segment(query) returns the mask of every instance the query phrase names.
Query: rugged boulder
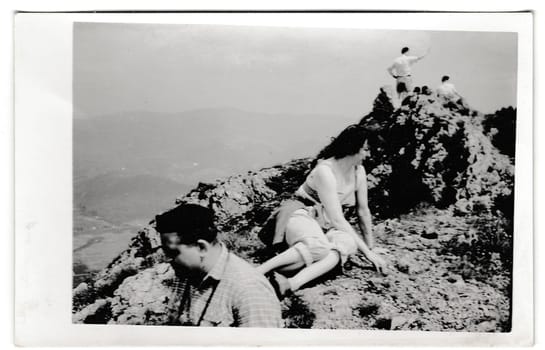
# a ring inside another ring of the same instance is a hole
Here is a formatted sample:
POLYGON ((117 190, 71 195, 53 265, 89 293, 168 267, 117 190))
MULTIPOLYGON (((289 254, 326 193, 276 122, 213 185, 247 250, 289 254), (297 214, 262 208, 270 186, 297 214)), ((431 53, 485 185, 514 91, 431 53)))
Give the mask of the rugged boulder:
POLYGON ((514 166, 507 155, 500 153, 485 134, 483 127, 484 116, 462 104, 453 103, 427 94, 413 94, 405 100, 400 108, 394 110, 389 101, 387 92, 382 90, 375 102, 373 111, 361 119, 360 124, 373 128, 383 141, 377 142, 371 149, 371 156, 367 166, 369 174, 370 201, 375 213, 388 217, 405 212, 422 201, 443 208, 453 204, 461 215, 482 211, 490 212, 512 201, 512 193, 514 177, 514 166))
POLYGON ((499 149, 503 153, 513 158, 515 157, 516 119, 517 110, 512 107, 507 107, 499 110, 492 114, 489 114, 485 116, 483 123, 485 133, 491 138, 493 145, 499 149))

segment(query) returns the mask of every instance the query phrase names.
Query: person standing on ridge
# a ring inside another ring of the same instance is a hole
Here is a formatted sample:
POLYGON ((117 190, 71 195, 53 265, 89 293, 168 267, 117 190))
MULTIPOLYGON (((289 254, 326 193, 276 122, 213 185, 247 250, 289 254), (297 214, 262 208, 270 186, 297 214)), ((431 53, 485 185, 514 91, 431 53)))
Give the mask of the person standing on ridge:
POLYGON ((409 55, 409 47, 403 47, 401 51, 401 56, 394 59, 393 63, 387 70, 392 77, 396 79, 396 89, 398 96, 399 101, 403 101, 406 96, 412 89, 412 85, 411 66, 416 62, 422 59, 428 54, 429 50, 422 56, 413 56, 409 55))

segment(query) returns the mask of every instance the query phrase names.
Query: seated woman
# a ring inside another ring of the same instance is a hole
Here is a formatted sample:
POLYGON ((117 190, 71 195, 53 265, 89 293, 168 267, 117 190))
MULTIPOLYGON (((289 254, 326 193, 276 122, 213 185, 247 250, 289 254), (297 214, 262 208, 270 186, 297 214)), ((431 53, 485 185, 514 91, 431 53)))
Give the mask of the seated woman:
POLYGON ((280 297, 290 290, 295 291, 310 281, 328 272, 341 262, 345 262, 348 256, 357 253, 358 248, 380 273, 385 273, 386 261, 370 249, 374 246, 371 222, 371 216, 368 206, 366 172, 361 163, 369 154, 368 145, 369 131, 359 125, 351 125, 318 154, 314 165, 304 182, 295 193, 295 199, 301 202, 299 208, 290 213, 285 225, 284 238, 289 248, 285 251, 265 262, 256 269, 264 274, 276 270, 283 272, 302 270, 289 279, 275 272, 272 282, 280 297), (343 206, 357 206, 359 226, 363 234, 363 240, 344 216, 343 206))

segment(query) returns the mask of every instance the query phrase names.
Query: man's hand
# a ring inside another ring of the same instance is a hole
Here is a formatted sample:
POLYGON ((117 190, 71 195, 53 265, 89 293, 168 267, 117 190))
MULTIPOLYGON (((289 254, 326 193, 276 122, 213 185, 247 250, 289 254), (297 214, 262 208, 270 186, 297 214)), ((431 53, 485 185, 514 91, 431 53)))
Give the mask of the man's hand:
POLYGON ((432 46, 428 46, 426 52, 420 57, 422 58, 426 56, 430 53, 431 47, 432 46))
POLYGON ((430 51, 430 47, 428 47, 425 53, 419 56, 415 56, 417 57, 417 61, 421 60, 422 59, 428 55, 430 51))

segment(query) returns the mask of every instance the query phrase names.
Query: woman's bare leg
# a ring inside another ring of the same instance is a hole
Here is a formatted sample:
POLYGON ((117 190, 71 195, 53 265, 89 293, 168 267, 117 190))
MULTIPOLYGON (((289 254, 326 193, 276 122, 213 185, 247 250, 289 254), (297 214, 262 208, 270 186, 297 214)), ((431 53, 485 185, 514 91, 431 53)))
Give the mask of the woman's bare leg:
POLYGON ((302 261, 291 264, 283 266, 278 268, 278 271, 282 273, 291 272, 295 271, 300 270, 305 267, 305 263, 302 261))
POLYGON ((286 243, 290 246, 287 250, 268 260, 257 268, 260 273, 264 274, 277 269, 286 267, 292 271, 296 268, 302 268, 305 264, 305 260, 300 251, 293 247, 298 244, 302 244, 304 243, 299 243, 302 238, 308 235, 319 237, 324 235, 324 234, 321 228, 315 220, 306 215, 297 214, 290 217, 286 224, 286 243))
POLYGON ((300 264, 304 265, 304 262, 300 254, 296 249, 292 247, 283 252, 276 256, 268 260, 264 263, 256 268, 260 273, 265 274, 271 271, 285 266, 289 266, 295 264, 300 264))
POLYGON ((294 276, 288 279, 290 286, 293 291, 297 290, 307 283, 323 275, 331 270, 339 263, 340 259, 339 252, 331 250, 326 257, 316 262, 305 268, 298 273, 294 276))

